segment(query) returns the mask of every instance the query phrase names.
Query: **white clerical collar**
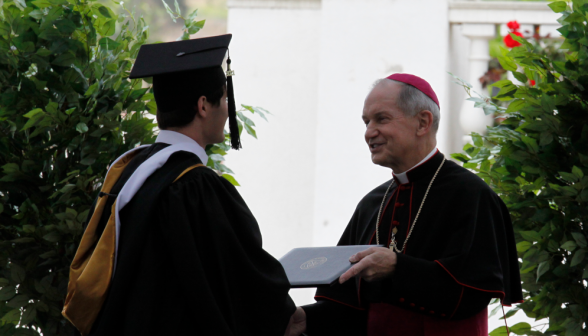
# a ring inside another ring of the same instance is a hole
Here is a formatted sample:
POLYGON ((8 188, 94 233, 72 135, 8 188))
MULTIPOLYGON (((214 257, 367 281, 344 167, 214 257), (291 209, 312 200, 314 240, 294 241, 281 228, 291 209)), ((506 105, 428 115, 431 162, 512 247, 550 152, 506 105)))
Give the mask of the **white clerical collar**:
POLYGON ((400 184, 404 184, 409 182, 409 180, 407 174, 408 172, 419 166, 428 160, 437 153, 438 149, 434 148, 426 157, 413 167, 402 173, 394 174, 393 172, 393 176, 397 178, 400 183, 400 184))
POLYGON ((205 150, 193 139, 183 134, 174 131, 164 130, 160 130, 159 134, 156 139, 155 143, 164 143, 172 145, 183 143, 193 143, 198 147, 194 147, 195 153, 199 158, 204 165, 206 165, 208 161, 208 157, 205 150))

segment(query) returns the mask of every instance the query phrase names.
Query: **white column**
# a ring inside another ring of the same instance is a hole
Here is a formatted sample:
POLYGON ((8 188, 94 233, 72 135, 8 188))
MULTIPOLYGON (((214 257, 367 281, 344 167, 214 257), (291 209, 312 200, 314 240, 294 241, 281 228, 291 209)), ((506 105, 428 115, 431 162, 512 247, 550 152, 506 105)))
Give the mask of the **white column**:
MULTIPOLYGON (((462 34, 470 39, 468 78, 464 78, 473 86, 473 90, 484 96, 488 96, 485 89, 483 89, 479 79, 487 72, 490 59, 489 52, 489 40, 495 36, 495 24, 483 24, 467 23, 462 25, 462 34)), ((464 136, 472 132, 485 133, 486 126, 493 125, 493 115, 486 116, 481 108, 474 108, 474 103, 470 101, 464 101, 460 114, 460 122, 464 136)), ((476 95, 472 92, 475 97, 476 95)))

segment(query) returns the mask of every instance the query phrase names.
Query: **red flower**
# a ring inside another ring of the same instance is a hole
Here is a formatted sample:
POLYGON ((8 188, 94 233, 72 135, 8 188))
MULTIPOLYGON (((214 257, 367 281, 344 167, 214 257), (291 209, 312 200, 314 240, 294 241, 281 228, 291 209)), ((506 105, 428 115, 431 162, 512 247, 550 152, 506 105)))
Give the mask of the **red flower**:
MULTIPOLYGON (((504 41, 505 45, 509 48, 512 48, 520 46, 521 44, 513 39, 510 35, 511 34, 509 34, 504 37, 504 41)), ((523 36, 523 34, 517 31, 512 32, 512 34, 522 38, 523 36)))
POLYGON ((507 27, 514 32, 515 31, 516 31, 520 28, 520 24, 515 20, 516 21, 511 21, 507 23, 507 27))
POLYGON ((532 86, 535 86, 536 82, 535 80, 529 80, 529 84, 532 86))

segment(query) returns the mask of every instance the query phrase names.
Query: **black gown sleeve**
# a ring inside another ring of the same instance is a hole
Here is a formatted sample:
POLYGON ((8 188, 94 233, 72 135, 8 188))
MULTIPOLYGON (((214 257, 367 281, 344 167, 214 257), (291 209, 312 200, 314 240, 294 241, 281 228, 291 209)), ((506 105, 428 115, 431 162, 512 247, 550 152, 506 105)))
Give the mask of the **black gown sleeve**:
POLYGON ((438 264, 434 261, 429 261, 402 254, 397 254, 397 263, 395 273, 389 278, 385 279, 382 288, 384 301, 405 309, 436 317, 455 320, 464 319, 475 315, 488 306, 493 294, 460 285, 438 264))
POLYGON ((366 334, 367 326, 367 311, 361 310, 328 300, 323 299, 313 304, 302 307, 307 315, 307 329, 306 334, 309 336, 346 336, 344 335, 362 336, 366 334))

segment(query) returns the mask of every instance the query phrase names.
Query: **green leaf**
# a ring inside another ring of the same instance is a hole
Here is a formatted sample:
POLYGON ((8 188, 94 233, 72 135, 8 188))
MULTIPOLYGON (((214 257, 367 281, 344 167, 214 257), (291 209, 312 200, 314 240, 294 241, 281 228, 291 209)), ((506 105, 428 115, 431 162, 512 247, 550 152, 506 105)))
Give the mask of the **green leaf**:
POLYGON ((181 10, 179 5, 177 1, 178 0, 174 0, 176 13, 179 15, 181 15, 181 10))
POLYGON ((507 86, 511 86, 513 85, 512 81, 505 79, 506 80, 501 80, 494 83, 489 86, 491 86, 499 88, 502 88, 507 86))
POLYGON ((4 323, 9 323, 18 324, 18 323, 20 320, 21 314, 20 309, 13 309, 4 315, 1 319, 4 323))
POLYGON ((527 335, 531 330, 531 326, 529 323, 525 322, 520 322, 516 324, 512 326, 511 325, 510 331, 515 334, 520 335, 527 335))
POLYGON ((191 24, 189 28, 189 32, 190 34, 194 34, 196 33, 203 28, 206 20, 200 20, 202 21, 198 21, 191 24))
POLYGON ((517 112, 521 110, 526 104, 526 103, 524 100, 520 99, 516 99, 510 103, 506 111, 508 113, 517 112))
POLYGON ((58 242, 62 239, 61 238, 60 234, 54 231, 55 232, 51 232, 43 236, 43 239, 53 243, 58 242))
POLYGON ((579 167, 575 166, 573 166, 572 171, 572 173, 578 177, 580 179, 582 179, 584 177, 584 173, 583 172, 579 167))
POLYGON ((22 115, 26 118, 31 118, 38 114, 43 112, 43 110, 39 108, 37 108, 30 111, 24 115, 22 115))
POLYGON ((482 147, 483 145, 483 139, 481 135, 477 133, 473 132, 471 135, 471 137, 475 146, 478 147, 482 147))
POLYGON ((572 259, 570 266, 573 267, 579 264, 584 260, 586 252, 584 249, 580 249, 576 251, 572 259))
POLYGON ((527 146, 531 151, 535 153, 539 151, 539 147, 536 140, 530 137, 526 136, 522 136, 521 139, 527 146))
POLYGON ((561 245, 561 248, 566 250, 572 252, 576 249, 577 246, 575 242, 573 241, 567 241, 567 242, 561 245))
POLYGON ((80 133, 85 133, 89 131, 88 126, 84 123, 78 123, 76 126, 76 131, 78 131, 80 133))
POLYGON ((11 308, 19 308, 23 307, 28 304, 29 298, 27 295, 23 294, 19 294, 16 296, 7 303, 7 306, 11 308))
POLYGON ((578 246, 579 246, 582 248, 584 248, 588 246, 588 244, 586 238, 583 233, 579 232, 573 232, 571 233, 578 246))
POLYGON ((107 50, 113 50, 120 46, 120 43, 117 42, 107 37, 105 37, 101 39, 100 38, 99 43, 100 47, 107 50))
POLYGON ((101 35, 105 37, 110 36, 114 34, 116 30, 116 22, 115 18, 110 20, 106 21, 102 26, 98 28, 98 31, 101 35))
POLYGON ((174 23, 176 23, 176 17, 171 9, 164 0, 162 0, 162 1, 167 12, 171 17, 174 23))
POLYGON ((25 310, 22 317, 21 324, 24 325, 28 324, 34 321, 36 317, 37 311, 35 306, 30 306, 25 309, 25 310))
POLYGON ((539 280, 541 276, 547 272, 550 268, 550 266, 549 261, 545 261, 540 263, 538 268, 537 271, 537 281, 539 280))
POLYGON ((539 241, 542 239, 540 234, 538 232, 534 231, 530 230, 532 231, 523 231, 519 232, 523 238, 524 239, 528 241, 534 242, 539 241))
POLYGON ((36 6, 41 9, 52 6, 53 4, 47 0, 36 0, 31 2, 36 6))
POLYGON ((14 0, 15 5, 22 11, 27 7, 26 4, 25 0, 14 0))
POLYGON ((108 9, 104 6, 99 6, 98 9, 99 14, 106 18, 112 18, 112 17, 108 9))
POLYGON ((571 173, 563 172, 558 172, 562 178, 566 181, 571 182, 576 182, 579 180, 577 176, 571 173))
POLYGON ((2 166, 4 173, 8 174, 15 173, 20 171, 18 164, 14 163, 9 163, 2 166))
POLYGON ((16 294, 15 287, 13 286, 6 286, 1 289, 0 290, 0 301, 7 301, 14 297, 16 294))
POLYGON ((197 16, 198 12, 198 9, 195 10, 189 15, 187 20, 189 21, 193 21, 197 16))
POLYGON ((507 56, 500 56, 502 57, 498 57, 498 60, 501 65, 505 70, 512 71, 516 71, 517 69, 516 63, 515 63, 513 59, 507 56))
POLYGON ((20 266, 16 264, 12 263, 10 265, 11 273, 11 277, 13 281, 19 284, 23 282, 26 276, 26 271, 20 266))
POLYGON ((73 33, 76 29, 76 27, 74 23, 70 20, 63 19, 54 22, 54 26, 58 29, 60 33, 65 34, 69 34, 73 33))
POLYGON ((516 79, 522 83, 527 83, 528 79, 526 75, 517 71, 512 71, 513 74, 516 79))
POLYGON ((56 57, 51 63, 52 64, 59 66, 68 67, 72 65, 75 61, 75 55, 70 52, 66 52, 56 57))
POLYGON ((245 123, 244 126, 245 130, 246 128, 247 133, 251 135, 255 138, 257 139, 257 136, 255 131, 252 126, 248 125, 250 124, 245 123))
POLYGON ((84 95, 86 96, 90 96, 95 92, 98 87, 99 83, 97 82, 93 84, 92 84, 85 93, 84 95))
POLYGON ((559 13, 565 11, 567 8, 567 3, 564 1, 558 1, 548 4, 548 5, 555 13, 559 13))
POLYGON ((228 174, 223 174, 222 177, 223 177, 229 181, 232 185, 236 186, 240 186, 240 184, 236 181, 234 177, 228 174))
POLYGON ((533 243, 528 241, 522 241, 516 244, 517 251, 522 253, 526 251, 532 246, 533 246, 533 243))
POLYGON ((490 331, 489 336, 508 336, 508 334, 507 330, 505 326, 502 326, 495 329, 491 332, 490 331))

